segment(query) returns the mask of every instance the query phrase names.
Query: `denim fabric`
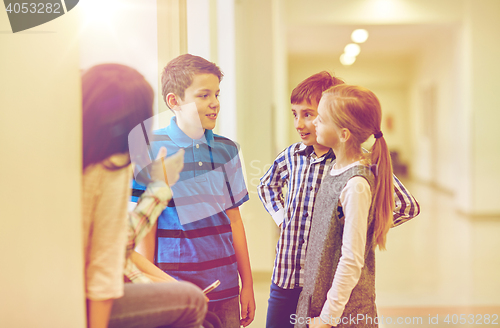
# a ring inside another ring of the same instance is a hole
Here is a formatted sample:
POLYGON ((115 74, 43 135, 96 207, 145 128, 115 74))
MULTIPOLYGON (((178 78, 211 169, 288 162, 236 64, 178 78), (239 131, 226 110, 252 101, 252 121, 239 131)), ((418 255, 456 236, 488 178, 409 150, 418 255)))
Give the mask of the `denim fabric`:
POLYGON ((302 288, 284 289, 272 283, 270 289, 270 296, 268 302, 267 318, 266 323, 266 328, 293 328, 293 324, 291 322, 291 315, 295 314, 299 296, 301 292, 302 288))
POLYGON ((124 297, 114 300, 108 328, 151 328, 155 327, 188 328, 200 328, 207 310, 207 303, 203 293, 197 286, 187 282, 171 282, 167 283, 136 284, 126 283, 124 289, 124 297))
POLYGON ((223 328, 240 328, 240 316, 239 297, 235 297, 230 299, 220 301, 212 302, 208 303, 208 311, 212 312, 218 316, 222 324, 223 328))
POLYGON ((207 311, 206 316, 203 322, 203 328, 223 328, 222 324, 220 320, 217 315, 216 315, 212 312, 208 312, 207 311))

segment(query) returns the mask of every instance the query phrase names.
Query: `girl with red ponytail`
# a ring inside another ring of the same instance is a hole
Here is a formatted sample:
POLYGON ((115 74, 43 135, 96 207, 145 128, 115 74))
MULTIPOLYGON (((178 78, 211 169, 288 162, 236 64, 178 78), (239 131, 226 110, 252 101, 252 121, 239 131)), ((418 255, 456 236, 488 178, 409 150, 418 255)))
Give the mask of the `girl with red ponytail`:
POLYGON ((388 148, 381 129, 381 107, 379 101, 373 92, 363 87, 341 84, 324 91, 318 107, 318 115, 314 122, 318 143, 332 148, 336 156, 336 160, 328 170, 317 195, 306 257, 304 286, 298 302, 296 327, 306 327, 307 322, 311 328, 336 326, 341 327, 378 327, 378 321, 375 303, 375 246, 385 250, 387 232, 393 224, 394 194, 392 167, 388 148), (376 140, 369 152, 364 151, 361 146, 372 134, 376 140))

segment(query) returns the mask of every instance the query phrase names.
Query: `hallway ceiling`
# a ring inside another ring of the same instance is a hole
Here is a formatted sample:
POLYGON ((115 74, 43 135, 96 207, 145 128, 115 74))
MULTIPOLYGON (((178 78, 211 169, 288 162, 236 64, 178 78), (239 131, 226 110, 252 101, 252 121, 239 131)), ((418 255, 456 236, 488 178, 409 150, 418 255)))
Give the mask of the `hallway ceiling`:
POLYGON ((369 39, 361 45, 360 57, 397 57, 413 55, 423 47, 429 46, 435 38, 451 37, 452 33, 463 21, 463 14, 466 9, 462 0, 316 0, 312 1, 296 0, 281 0, 282 19, 286 27, 288 52, 292 55, 328 55, 339 56, 343 53, 345 45, 352 42, 350 37, 353 30, 364 27, 369 33, 369 39))
POLYGON ((359 56, 368 57, 380 57, 411 56, 419 52, 420 49, 428 44, 428 41, 436 36, 445 33, 449 34, 453 27, 448 24, 430 24, 428 25, 315 25, 289 25, 287 28, 287 39, 288 51, 290 55, 326 55, 339 56, 343 53, 345 45, 352 42, 350 37, 353 30, 360 28, 365 28, 369 33, 369 39, 364 43, 360 44, 361 52, 359 56))

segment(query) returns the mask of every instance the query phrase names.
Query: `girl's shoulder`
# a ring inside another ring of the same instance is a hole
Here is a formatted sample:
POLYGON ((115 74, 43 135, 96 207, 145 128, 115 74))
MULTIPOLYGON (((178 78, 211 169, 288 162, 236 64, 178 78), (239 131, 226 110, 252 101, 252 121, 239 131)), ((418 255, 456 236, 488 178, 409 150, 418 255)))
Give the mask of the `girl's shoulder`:
POLYGON ((332 176, 338 176, 348 171, 363 172, 368 170, 369 172, 370 168, 370 165, 368 165, 360 161, 357 161, 350 164, 341 168, 337 169, 335 165, 335 161, 333 161, 329 167, 329 174, 332 176))
POLYGON ((85 168, 83 172, 83 178, 84 182, 91 183, 99 184, 106 180, 112 180, 123 177, 131 178, 132 167, 129 163, 129 159, 128 154, 115 154, 98 163, 92 164, 85 168))
POLYGON ((352 188, 358 188, 365 189, 366 187, 370 188, 374 183, 375 178, 370 166, 360 161, 358 161, 337 170, 334 165, 331 165, 329 174, 333 180, 342 180, 345 184, 345 188, 349 189, 352 188))

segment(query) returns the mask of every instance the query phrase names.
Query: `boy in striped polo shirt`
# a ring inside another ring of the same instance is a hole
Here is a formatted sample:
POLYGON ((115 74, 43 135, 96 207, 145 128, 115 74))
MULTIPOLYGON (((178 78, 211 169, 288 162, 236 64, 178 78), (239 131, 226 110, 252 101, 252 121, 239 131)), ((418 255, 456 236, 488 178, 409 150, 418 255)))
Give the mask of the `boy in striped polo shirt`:
MULTIPOLYGON (((177 182, 172 188, 173 198, 158 219, 157 227, 146 237, 141 246, 143 255, 172 277, 192 282, 203 289, 216 280, 220 280, 221 285, 207 295, 210 299, 208 311, 215 313, 221 320, 223 327, 236 328, 249 325, 254 318, 255 308, 252 278, 245 233, 238 206, 249 200, 239 157, 239 146, 229 139, 212 133, 219 111, 219 84, 223 75, 218 66, 200 57, 186 54, 171 60, 162 72, 162 92, 165 102, 175 115, 167 127, 157 130, 149 137, 151 156, 156 156, 161 147, 166 147, 168 155, 172 155, 180 149, 184 149, 184 167, 177 182), (239 288, 239 276, 242 282, 241 292, 239 288), (239 308, 241 303, 241 321, 239 308)), ((145 187, 134 181, 134 195, 138 196, 145 187)))
MULTIPOLYGON (((324 175, 331 162, 336 158, 332 150, 317 143, 316 138, 315 128, 312 122, 316 118, 318 105, 322 92, 335 85, 345 83, 324 71, 313 75, 303 81, 292 91, 291 104, 295 127, 303 142, 293 144, 279 154, 270 168, 262 178, 258 188, 259 196, 265 207, 281 230, 277 246, 269 298, 266 324, 266 328, 279 328, 294 327, 291 322, 292 316, 295 312, 299 296, 303 286, 305 258, 314 206, 314 201, 324 175), (282 193, 285 186, 288 194, 282 193)), ((419 204, 394 175, 395 202, 394 219, 394 226, 401 224, 419 214, 419 204)))

